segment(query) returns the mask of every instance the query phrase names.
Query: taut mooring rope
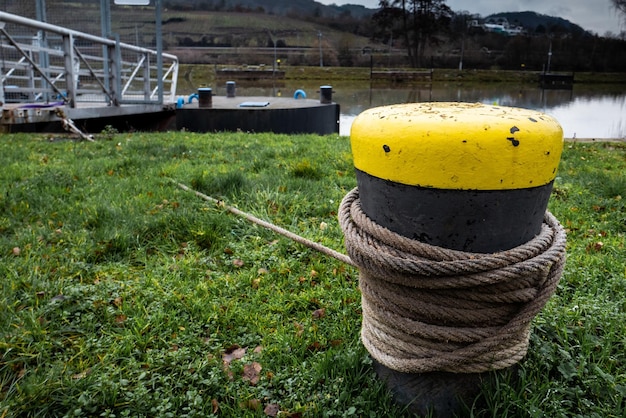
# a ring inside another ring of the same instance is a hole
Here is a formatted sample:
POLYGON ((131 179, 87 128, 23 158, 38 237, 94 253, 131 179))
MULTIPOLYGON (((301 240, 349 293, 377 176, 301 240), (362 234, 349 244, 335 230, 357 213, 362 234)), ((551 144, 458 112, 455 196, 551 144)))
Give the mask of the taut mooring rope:
POLYGON ((225 204, 224 202, 202 193, 194 190, 187 186, 174 180, 170 180, 180 188, 186 191, 194 193, 197 196, 207 201, 220 205, 228 211, 244 218, 251 222, 273 231, 286 237, 294 241, 332 257, 347 264, 354 266, 354 264, 349 257, 323 245, 305 238, 278 226, 258 218, 250 214, 231 206, 225 204))
POLYGON ((382 364, 394 370, 409 373, 444 371, 459 373, 477 373, 509 367, 521 360, 527 352, 532 319, 540 312, 556 289, 564 266, 566 237, 565 231, 553 215, 546 211, 540 234, 529 242, 512 249, 492 254, 468 253, 429 245, 399 235, 373 222, 362 211, 357 188, 344 197, 340 207, 339 220, 344 233, 347 252, 359 269, 363 311, 362 340, 371 355, 382 364))

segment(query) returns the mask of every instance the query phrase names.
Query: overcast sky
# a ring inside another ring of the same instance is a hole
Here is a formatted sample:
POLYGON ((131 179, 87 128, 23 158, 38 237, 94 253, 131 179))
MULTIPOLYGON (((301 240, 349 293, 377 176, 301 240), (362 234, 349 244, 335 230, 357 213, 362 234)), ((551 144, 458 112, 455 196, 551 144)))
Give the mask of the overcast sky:
MULTIPOLYGON (((626 29, 620 22, 616 12, 611 8, 611 0, 471 0, 446 0, 446 4, 454 11, 466 11, 486 16, 493 13, 515 11, 534 11, 538 13, 554 16, 561 17, 581 26, 585 29, 602 35, 609 30, 616 34, 626 29)), ((359 4, 371 8, 378 8, 379 0, 316 0, 324 4, 359 4)))

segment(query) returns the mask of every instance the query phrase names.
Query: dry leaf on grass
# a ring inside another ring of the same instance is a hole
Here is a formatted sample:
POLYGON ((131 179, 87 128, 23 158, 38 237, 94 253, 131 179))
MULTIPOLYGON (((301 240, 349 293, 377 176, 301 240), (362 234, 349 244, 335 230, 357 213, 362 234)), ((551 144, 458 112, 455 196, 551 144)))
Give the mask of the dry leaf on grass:
POLYGON ((312 314, 313 318, 315 319, 319 319, 324 317, 325 315, 325 309, 323 308, 322 308, 315 310, 312 314))
POLYGON ((244 366, 243 375, 243 381, 249 381, 251 385, 255 385, 259 382, 260 378, 260 373, 262 369, 261 364, 257 362, 253 362, 244 366))
POLYGON ((235 344, 227 349, 222 356, 224 367, 228 367, 233 360, 238 360, 244 357, 246 353, 246 348, 243 348, 235 344))
POLYGON ((280 411, 280 406, 277 404, 268 404, 264 409, 265 416, 266 415, 270 417, 276 417, 280 411))

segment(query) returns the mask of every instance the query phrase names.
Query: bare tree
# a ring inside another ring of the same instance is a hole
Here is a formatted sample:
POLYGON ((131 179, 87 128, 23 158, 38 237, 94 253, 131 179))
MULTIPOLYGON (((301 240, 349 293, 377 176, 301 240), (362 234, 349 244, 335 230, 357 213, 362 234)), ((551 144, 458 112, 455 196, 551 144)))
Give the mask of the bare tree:
POLYGON ((626 22, 626 0, 611 0, 613 6, 618 13, 620 13, 625 24, 626 22))
POLYGON ((423 60, 426 47, 433 41, 435 34, 448 26, 452 15, 451 9, 445 4, 445 0, 379 0, 381 11, 373 17, 376 23, 381 24, 381 30, 393 26, 389 19, 402 18, 402 34, 412 67, 419 67, 423 65, 423 60))
POLYGON ((626 13, 626 0, 611 0, 615 8, 619 11, 623 13, 626 13))

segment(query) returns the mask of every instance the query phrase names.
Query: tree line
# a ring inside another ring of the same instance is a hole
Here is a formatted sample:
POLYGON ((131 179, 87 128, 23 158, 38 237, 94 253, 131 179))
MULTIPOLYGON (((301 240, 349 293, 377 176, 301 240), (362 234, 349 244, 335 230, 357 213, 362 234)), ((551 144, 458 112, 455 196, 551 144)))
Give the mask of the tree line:
MULTIPOLYGON (((572 71, 626 72, 626 32, 612 36, 603 36, 589 32, 562 19, 542 16, 543 20, 534 20, 519 13, 507 15, 510 25, 525 25, 524 31, 514 34, 489 31, 484 29, 485 18, 465 11, 453 11, 444 0, 380 0, 376 11, 354 6, 325 6, 309 0, 162 0, 169 17, 163 22, 166 28, 183 18, 175 12, 189 10, 277 15, 286 15, 292 18, 312 22, 322 31, 327 27, 339 32, 325 33, 323 39, 312 41, 275 30, 276 43, 257 28, 237 28, 237 32, 212 31, 203 27, 204 32, 180 31, 165 39, 168 46, 191 47, 227 47, 232 46, 309 48, 312 56, 319 47, 315 42, 322 41, 327 65, 360 66, 369 64, 391 67, 440 68, 572 71), (371 40, 371 52, 350 42, 346 32, 371 40)), ((33 0, 3 0, 5 10, 28 16, 33 13, 33 0)), ((623 17, 626 25, 626 0, 611 0, 614 10, 623 17)), ((65 4, 65 0, 47 0, 48 7, 65 4)), ((78 0, 77 2, 97 6, 99 0, 78 0)))
MULTIPOLYGON (((622 39, 615 37, 603 37, 585 31, 577 25, 565 24, 563 19, 551 18, 548 27, 540 24, 533 28, 506 31, 505 26, 491 25, 496 29, 501 26, 503 31, 488 30, 481 24, 481 16, 452 11, 444 0, 380 0, 379 9, 372 17, 374 30, 372 39, 405 49, 409 65, 413 67, 456 67, 518 69, 526 69, 550 71, 626 71, 626 42, 622 32, 622 39)), ((612 0, 615 8, 626 16, 626 0, 612 0)))
MULTIPOLYGON (((447 5, 445 0, 380 0, 378 9, 371 14, 353 16, 349 9, 342 8, 339 13, 327 13, 327 8, 301 9, 283 9, 286 15, 371 39, 374 44, 383 45, 388 49, 388 56, 378 48, 378 54, 371 59, 374 65, 407 66, 417 68, 462 68, 549 71, 586 71, 617 72, 626 71, 626 33, 622 32, 621 36, 602 36, 585 31, 577 25, 559 18, 544 16, 534 24, 527 24, 523 31, 503 33, 485 30, 481 24, 485 20, 480 16, 464 11, 455 12, 447 5)), ((249 13, 274 13, 253 2, 241 3, 223 0, 197 1, 169 3, 172 8, 203 8, 207 10, 249 13)), ((328 45, 338 58, 338 64, 346 66, 363 64, 363 57, 354 57, 359 51, 350 51, 350 47, 338 39, 328 45)), ((611 0, 616 11, 626 16, 626 0, 611 0)), ((195 42, 189 38, 182 38, 180 46, 195 46, 197 42, 207 45, 207 37, 195 42)), ((281 40, 279 47, 302 46, 290 44, 281 40)), ((516 25, 515 14, 507 14, 513 15, 510 24, 516 25)))

